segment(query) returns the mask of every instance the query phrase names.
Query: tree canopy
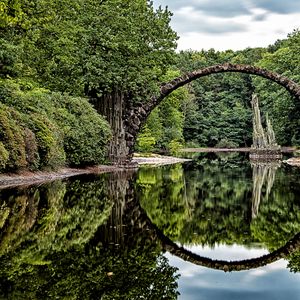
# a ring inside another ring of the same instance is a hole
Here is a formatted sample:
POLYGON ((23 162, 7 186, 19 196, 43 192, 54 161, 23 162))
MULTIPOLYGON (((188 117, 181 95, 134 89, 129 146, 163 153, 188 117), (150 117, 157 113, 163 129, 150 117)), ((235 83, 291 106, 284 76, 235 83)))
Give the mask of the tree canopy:
MULTIPOLYGON (((114 116, 106 116, 112 128, 113 136, 120 135, 112 122, 118 111, 124 107, 146 103, 158 90, 160 84, 188 71, 226 62, 248 64, 262 67, 279 73, 299 82, 299 31, 295 30, 284 39, 264 48, 249 48, 237 51, 193 50, 175 52, 176 46, 177 34, 170 26, 171 12, 166 8, 154 9, 152 1, 138 0, 125 1, 117 0, 94 1, 96 0, 53 1, 38 0, 13 1, 2 0, 0 7, 1 14, 0 25, 0 53, 1 103, 15 110, 13 99, 7 100, 4 86, 10 85, 11 80, 28 96, 36 93, 30 91, 46 89, 45 94, 54 93, 68 94, 74 97, 88 97, 101 114, 95 102, 107 103, 115 96, 121 98, 122 108, 115 109, 108 107, 106 111, 114 111, 114 116)), ((264 79, 244 74, 217 74, 196 80, 180 90, 174 92, 153 111, 141 132, 136 147, 137 151, 168 151, 174 153, 182 146, 187 145, 229 147, 250 146, 252 141, 250 96, 255 92, 259 96, 263 123, 267 112, 272 122, 279 145, 298 145, 300 140, 299 125, 299 103, 281 87, 264 79)), ((70 151, 79 150, 80 143, 72 146, 65 140, 60 143, 65 145, 61 161, 71 162, 77 165, 84 164, 91 159, 65 159, 63 156, 71 157, 70 151)), ((0 141, 1 165, 10 158, 14 160, 17 155, 9 154, 15 146, 9 146, 2 136, 0 141)), ((109 134, 108 130, 94 145, 101 145, 104 154, 109 134)), ((72 123, 73 137, 80 137, 75 129, 80 126, 72 123)), ((49 131, 55 131, 62 123, 51 125, 49 131)), ((17 144, 27 143, 15 134, 14 139, 18 140, 17 144)), ((15 166, 23 167, 26 163, 16 161, 15 166)), ((25 109, 17 105, 17 111, 23 114, 25 109)), ((82 150, 88 152, 95 151, 94 147, 82 150)), ((73 100, 76 105, 82 100, 73 100)), ((50 122, 57 122, 50 116, 50 122)), ((61 136, 60 132, 52 135, 61 136)), ((88 125, 85 130, 90 132, 88 125)), ((20 135, 24 134, 21 128, 20 135)))
POLYGON ((115 88, 136 96, 152 89, 157 81, 165 72, 168 66, 173 60, 177 37, 175 32, 170 28, 169 24, 171 13, 166 9, 160 8, 154 11, 152 1, 138 0, 125 1, 117 0, 102 1, 88 0, 76 0, 71 2, 65 1, 26 1, 18 4, 14 10, 13 1, 6 5, 5 11, 16 10, 23 18, 15 17, 15 21, 6 21, 6 25, 2 31, 2 36, 6 43, 16 47, 18 54, 14 62, 14 67, 19 69, 22 74, 31 78, 40 84, 52 90, 71 93, 75 95, 83 95, 92 90, 96 90, 97 94, 108 92, 115 88))

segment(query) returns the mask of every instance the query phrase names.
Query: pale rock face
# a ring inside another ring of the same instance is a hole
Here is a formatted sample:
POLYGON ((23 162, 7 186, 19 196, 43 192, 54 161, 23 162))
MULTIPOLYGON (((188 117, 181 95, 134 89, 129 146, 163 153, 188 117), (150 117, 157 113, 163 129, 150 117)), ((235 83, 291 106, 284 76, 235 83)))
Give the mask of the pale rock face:
POLYGON ((251 103, 253 112, 253 143, 252 148, 257 149, 275 150, 279 150, 280 146, 276 143, 275 134, 270 120, 267 114, 266 119, 267 127, 264 129, 261 122, 261 116, 258 102, 258 98, 256 94, 253 94, 251 103))

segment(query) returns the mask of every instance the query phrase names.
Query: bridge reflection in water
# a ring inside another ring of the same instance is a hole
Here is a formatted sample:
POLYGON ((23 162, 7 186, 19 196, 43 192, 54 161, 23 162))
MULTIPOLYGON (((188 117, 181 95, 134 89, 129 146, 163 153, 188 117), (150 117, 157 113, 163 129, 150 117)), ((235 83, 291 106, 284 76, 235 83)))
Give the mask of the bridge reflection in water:
POLYGON ((139 297, 153 295, 152 299, 176 299, 178 274, 162 253, 166 251, 196 265, 223 271, 239 271, 264 266, 284 257, 289 263, 288 268, 294 272, 300 271, 299 202, 298 171, 289 170, 291 176, 278 165, 250 165, 243 157, 221 157, 204 158, 192 164, 168 166, 161 168, 142 168, 137 172, 118 172, 104 175, 79 177, 65 181, 58 181, 44 185, 13 189, 0 190, 0 299, 18 298, 21 293, 29 299, 59 298, 67 294, 74 299, 102 299, 125 299, 129 295, 139 297), (216 260, 196 254, 187 249, 192 245, 207 245, 211 247, 220 244, 235 244, 268 248, 270 254, 239 261, 216 260))
MULTIPOLYGON (((101 227, 98 235, 105 238, 104 243, 121 247, 128 243, 131 235, 141 230, 146 231, 151 239, 159 242, 164 250, 194 264, 218 270, 229 271, 239 271, 252 269, 267 265, 283 258, 288 258, 291 254, 300 250, 300 233, 297 233, 285 242, 283 240, 283 245, 273 250, 268 254, 250 259, 236 261, 216 260, 193 253, 181 246, 166 235, 147 214, 147 211, 143 208, 138 200, 141 194, 133 192, 135 179, 126 179, 127 184, 126 193, 121 201, 115 202, 109 222, 101 227), (136 228, 132 231, 132 225, 136 228)), ((252 187, 251 208, 251 219, 257 218, 259 214, 259 207, 262 202, 268 202, 269 198, 275 179, 276 170, 282 165, 279 161, 272 161, 270 162, 251 162, 253 186, 252 187)), ((258 242, 253 239, 253 243, 258 242)))

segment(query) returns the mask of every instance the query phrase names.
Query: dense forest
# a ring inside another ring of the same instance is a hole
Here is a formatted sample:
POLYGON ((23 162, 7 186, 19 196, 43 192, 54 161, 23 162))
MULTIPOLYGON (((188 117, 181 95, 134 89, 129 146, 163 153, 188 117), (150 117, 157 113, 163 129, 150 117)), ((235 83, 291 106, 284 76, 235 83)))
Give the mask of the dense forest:
MULTIPOLYGON (((25 169, 35 170, 54 168, 67 165, 72 166, 92 165, 106 162, 109 140, 114 136, 118 110, 108 104, 119 103, 124 106, 145 102, 158 92, 160 83, 168 81, 185 72, 216 64, 227 62, 255 65, 283 74, 300 83, 299 67, 300 33, 297 29, 285 38, 266 48, 258 48, 235 51, 230 50, 221 52, 215 50, 189 51, 176 52, 177 35, 170 26, 171 12, 163 8, 154 9, 151 1, 134 0, 125 2, 120 0, 97 1, 93 0, 58 1, 34 0, 0 1, 0 173, 25 169)), ((283 88, 264 79, 249 75, 233 74, 219 74, 202 78, 174 92, 153 111, 139 135, 136 150, 141 152, 158 151, 167 151, 174 153, 182 146, 211 146, 226 147, 251 146, 251 109, 250 100, 253 92, 258 94, 263 115, 268 114, 273 123, 278 142, 283 145, 300 145, 299 104, 283 88)))
MULTIPOLYGON (((251 75, 230 73, 232 74, 218 74, 205 77, 193 82, 180 93, 176 91, 153 112, 146 125, 140 138, 139 150, 142 150, 147 141, 154 148, 172 150, 175 141, 181 145, 219 147, 227 147, 250 146, 252 142, 252 127, 251 94, 256 93, 259 97, 263 120, 268 115, 272 121, 278 142, 282 145, 291 145, 298 146, 300 141, 299 122, 300 118, 299 103, 283 88, 265 79, 251 75)), ((176 54, 176 62, 173 68, 179 72, 183 73, 226 62, 258 66, 284 75, 299 83, 299 68, 300 32, 296 30, 284 40, 278 41, 266 48, 250 48, 240 51, 229 50, 220 52, 213 49, 198 51, 182 51, 176 54)))

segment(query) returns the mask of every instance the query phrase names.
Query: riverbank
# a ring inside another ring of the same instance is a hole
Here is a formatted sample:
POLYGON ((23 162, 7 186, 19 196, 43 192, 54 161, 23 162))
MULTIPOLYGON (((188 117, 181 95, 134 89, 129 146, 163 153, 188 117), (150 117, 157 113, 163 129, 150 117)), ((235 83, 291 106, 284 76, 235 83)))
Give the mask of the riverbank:
MULTIPOLYGON (((68 178, 74 176, 88 174, 99 174, 111 172, 115 172, 125 170, 125 168, 121 168, 113 165, 101 165, 97 166, 82 168, 64 168, 54 171, 40 171, 34 172, 26 171, 15 173, 10 173, 0 174, 0 189, 16 186, 40 184, 60 179, 68 178)), ((137 167, 143 165, 152 165, 156 166, 180 163, 191 161, 191 159, 180 158, 171 156, 165 156, 154 154, 147 156, 143 156, 136 154, 132 161, 137 167)), ((237 148, 233 149, 225 148, 187 148, 182 150, 185 152, 249 152, 250 148, 237 148)), ((300 166, 300 158, 295 158, 287 159, 286 163, 293 166, 300 166)), ((291 147, 286 147, 281 150, 286 153, 295 151, 295 149, 291 147)))
POLYGON ((154 154, 146 157, 144 156, 135 155, 132 160, 134 164, 135 163, 137 163, 139 165, 164 165, 177 163, 181 163, 189 161, 192 161, 192 159, 188 159, 175 157, 171 156, 165 156, 154 154))
POLYGON ((102 165, 90 167, 82 168, 63 168, 58 170, 52 171, 38 171, 34 172, 26 171, 16 173, 12 173, 0 174, 0 189, 16 186, 39 184, 49 182, 54 180, 63 179, 74 176, 88 174, 99 174, 121 170, 120 168, 114 166, 102 165))
MULTIPOLYGON (((37 184, 40 184, 60 179, 63 179, 79 175, 92 174, 100 174, 104 173, 121 171, 127 169, 111 165, 100 165, 96 166, 83 168, 63 168, 58 170, 52 171, 35 171, 37 172, 24 171, 16 173, 10 173, 0 174, 0 189, 18 186, 37 184)), ((191 159, 185 159, 168 156, 154 155, 147 157, 137 156, 133 158, 132 162, 138 167, 140 165, 164 165, 185 162, 191 159)))

